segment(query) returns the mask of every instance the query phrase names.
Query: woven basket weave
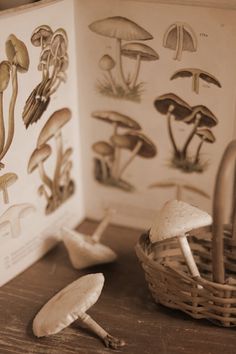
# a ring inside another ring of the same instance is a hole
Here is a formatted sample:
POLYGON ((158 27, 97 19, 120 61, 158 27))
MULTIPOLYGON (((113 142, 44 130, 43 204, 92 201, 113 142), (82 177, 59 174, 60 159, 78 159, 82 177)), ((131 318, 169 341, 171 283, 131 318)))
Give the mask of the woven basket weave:
POLYGON ((188 237, 189 243, 201 275, 201 277, 193 278, 189 272, 177 240, 171 239, 151 244, 148 232, 141 236, 136 247, 136 252, 144 270, 146 279, 152 295, 156 302, 171 308, 180 310, 197 319, 205 318, 219 325, 226 327, 236 326, 236 242, 232 236, 233 233, 231 225, 223 225, 224 193, 228 177, 228 172, 236 157, 236 141, 232 141, 228 146, 223 156, 217 175, 215 189, 213 205, 213 226, 207 230, 196 231, 195 236, 192 231, 190 236, 188 237))

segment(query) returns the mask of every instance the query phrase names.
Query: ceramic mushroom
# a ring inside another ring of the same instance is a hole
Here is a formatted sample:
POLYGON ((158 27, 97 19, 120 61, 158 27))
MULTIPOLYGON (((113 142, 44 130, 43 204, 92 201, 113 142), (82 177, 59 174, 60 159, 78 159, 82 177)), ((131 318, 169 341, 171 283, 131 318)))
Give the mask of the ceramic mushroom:
POLYGON ((125 345, 124 341, 113 337, 108 333, 96 322, 92 318, 87 312, 97 301, 102 291, 104 283, 104 277, 102 273, 98 273, 94 274, 91 274, 84 276, 73 282, 60 291, 43 306, 34 319, 33 324, 33 331, 36 337, 41 337, 48 336, 59 332, 78 319, 81 322, 94 333, 104 342, 105 346, 114 349, 118 349, 125 345))
POLYGON ((205 212, 182 201, 175 200, 171 200, 166 203, 160 211, 150 230, 149 236, 152 243, 158 242, 169 239, 173 238, 177 239, 189 270, 193 277, 200 277, 200 275, 191 250, 187 240, 190 231, 200 228, 208 226, 212 224, 212 219, 210 215, 205 212))
POLYGON ((110 221, 114 211, 109 209, 106 213, 105 216, 93 234, 90 236, 82 234, 74 230, 69 229, 65 227, 62 228, 63 241, 68 251, 71 262, 75 269, 82 269, 99 264, 109 263, 115 261, 117 257, 114 251, 100 242, 103 233, 107 227, 110 221))

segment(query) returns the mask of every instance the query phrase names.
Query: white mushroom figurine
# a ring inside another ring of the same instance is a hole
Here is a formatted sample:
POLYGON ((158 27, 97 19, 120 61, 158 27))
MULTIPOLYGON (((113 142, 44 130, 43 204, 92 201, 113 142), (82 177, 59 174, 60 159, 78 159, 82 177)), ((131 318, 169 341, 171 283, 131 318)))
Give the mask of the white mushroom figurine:
POLYGON ((110 221, 112 216, 115 211, 112 209, 108 209, 105 216, 91 236, 83 234, 63 226, 62 231, 62 237, 64 244, 67 249, 71 262, 74 268, 78 269, 82 269, 99 264, 109 263, 115 261, 117 257, 116 253, 110 248, 100 243, 101 236, 107 227, 110 221))
POLYGON ((193 277, 200 277, 200 274, 196 264, 188 242, 186 237, 189 236, 189 232, 195 229, 201 228, 212 224, 212 217, 207 213, 197 208, 182 201, 176 200, 172 200, 167 202, 159 212, 157 218, 153 224, 151 228, 149 233, 150 239, 153 243, 173 238, 177 238, 183 255, 185 259, 190 272, 193 277))
POLYGON ((125 345, 124 341, 113 337, 108 333, 85 312, 96 303, 101 293, 104 283, 104 277, 102 273, 97 273, 95 274, 90 274, 82 277, 73 282, 60 291, 44 305, 33 320, 33 333, 38 337, 48 336, 59 332, 75 321, 78 320, 88 327, 91 331, 99 336, 103 341, 106 347, 109 347, 113 349, 117 349, 125 345))

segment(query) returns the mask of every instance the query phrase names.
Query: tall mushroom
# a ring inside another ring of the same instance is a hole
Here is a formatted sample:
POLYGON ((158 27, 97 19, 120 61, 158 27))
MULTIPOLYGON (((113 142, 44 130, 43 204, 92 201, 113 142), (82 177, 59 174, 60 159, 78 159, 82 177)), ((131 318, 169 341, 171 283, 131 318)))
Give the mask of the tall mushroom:
POLYGON ((14 173, 7 173, 1 176, 0 177, 0 191, 2 191, 3 195, 3 199, 5 204, 9 203, 8 188, 10 186, 15 183, 18 178, 18 176, 14 173))
POLYGON ((94 22, 89 25, 90 30, 94 32, 103 36, 114 38, 116 39, 116 56, 117 78, 119 83, 125 92, 129 91, 129 88, 125 78, 122 66, 121 50, 122 40, 130 41, 135 40, 148 40, 153 39, 152 35, 140 26, 134 22, 124 17, 119 16, 115 16, 99 20, 94 22))
POLYGON ((4 146, 5 140, 5 129, 4 122, 3 103, 3 93, 6 89, 7 88, 9 83, 10 77, 11 64, 7 61, 2 61, 0 64, 0 155, 2 151, 4 146))
POLYGON ((102 181, 103 180, 105 182, 109 175, 108 172, 108 168, 112 167, 111 166, 110 162, 113 158, 114 154, 114 147, 105 141, 101 141, 94 143, 92 146, 93 151, 97 154, 98 154, 101 162, 102 181), (109 160, 106 159, 109 158, 109 160))
POLYGON ((106 71, 108 75, 110 85, 111 85, 113 93, 116 94, 117 94, 117 90, 115 82, 113 77, 111 71, 115 66, 116 64, 114 60, 111 56, 107 54, 102 56, 99 62, 99 66, 101 70, 106 71))
POLYGON ((168 131, 170 139, 174 152, 175 157, 179 158, 180 156, 180 151, 177 146, 174 137, 172 130, 171 123, 172 117, 174 117, 174 119, 178 121, 182 121, 192 113, 192 109, 186 102, 176 95, 172 93, 168 93, 160 96, 156 98, 157 99, 153 102, 155 107, 158 112, 167 116, 167 119, 168 131))
POLYGON ((159 59, 159 55, 149 46, 145 44, 136 42, 130 42, 132 43, 127 43, 122 46, 121 50, 121 54, 126 57, 136 60, 136 65, 133 76, 132 78, 129 86, 131 90, 134 88, 137 82, 141 64, 141 61, 154 61, 159 59))
POLYGON ((178 22, 171 24, 166 31, 164 35, 163 42, 163 46, 170 49, 175 51, 175 53, 173 59, 176 60, 181 60, 182 54, 183 51, 196 52, 197 48, 197 38, 195 33, 189 24, 182 22, 178 22))
POLYGON ((18 93, 18 89, 17 72, 23 73, 28 71, 29 65, 29 57, 27 49, 24 43, 20 40, 12 33, 8 38, 6 42, 6 53, 9 61, 11 65, 12 87, 12 94, 9 107, 8 124, 8 130, 7 139, 3 149, 0 154, 0 162, 6 154, 12 142, 14 134, 14 114, 16 101, 18 93))
POLYGON ((53 193, 54 197, 58 197, 60 201, 60 184, 59 186, 60 176, 61 162, 63 155, 63 142, 61 130, 64 125, 71 119, 71 111, 67 108, 63 108, 54 112, 50 117, 42 129, 40 133, 38 138, 37 145, 39 147, 47 143, 51 138, 55 138, 56 148, 56 165, 54 174, 53 179, 53 193))
POLYGON ((59 332, 78 319, 83 323, 94 333, 100 337, 104 343, 106 347, 109 347, 113 349, 118 349, 125 345, 124 341, 113 337, 108 333, 85 312, 96 303, 102 291, 104 283, 104 277, 102 273, 96 273, 83 276, 76 280, 60 291, 43 306, 34 319, 33 324, 33 331, 36 337, 48 336, 59 332))
POLYGON ((221 88, 221 84, 217 78, 207 72, 197 68, 184 68, 186 69, 181 69, 176 71, 171 77, 170 80, 172 80, 178 78, 192 77, 192 91, 198 94, 199 92, 199 79, 201 79, 208 83, 211 83, 221 88))
POLYGON ((202 127, 204 128, 198 128, 196 132, 196 135, 200 137, 201 140, 199 144, 197 149, 194 163, 198 163, 199 161, 199 157, 202 146, 204 142, 210 143, 212 144, 214 143, 216 139, 214 135, 210 129, 206 128, 202 127))
POLYGON ((31 38, 31 42, 34 46, 39 47, 42 49, 46 46, 51 39, 53 32, 51 28, 47 25, 39 25, 33 32, 31 38))
POLYGON ((189 270, 193 277, 199 277, 200 275, 196 264, 189 245, 187 240, 187 236, 189 236, 189 232, 195 229, 211 225, 212 223, 212 219, 210 215, 205 212, 182 201, 172 200, 166 203, 160 211, 150 230, 149 236, 152 242, 158 242, 169 239, 173 238, 177 238, 183 255, 188 266, 189 270))

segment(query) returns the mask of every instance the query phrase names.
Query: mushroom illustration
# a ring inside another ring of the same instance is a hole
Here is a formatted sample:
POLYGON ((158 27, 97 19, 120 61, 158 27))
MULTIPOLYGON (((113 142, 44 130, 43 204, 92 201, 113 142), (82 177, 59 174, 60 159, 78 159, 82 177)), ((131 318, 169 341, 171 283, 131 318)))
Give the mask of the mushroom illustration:
POLYGON ((28 173, 32 173, 37 167, 39 172, 40 177, 43 182, 49 189, 51 192, 53 189, 53 185, 52 181, 47 175, 45 171, 43 166, 43 162, 48 159, 52 152, 50 145, 44 144, 34 150, 30 157, 28 164, 28 173))
POLYGON ((141 64, 141 61, 154 61, 159 59, 159 55, 149 46, 145 44, 136 42, 130 42, 132 43, 127 43, 122 46, 121 50, 121 54, 126 57, 136 60, 136 66, 133 77, 129 86, 131 90, 132 89, 134 88, 137 82, 141 64))
POLYGON ((194 193, 204 197, 208 199, 210 199, 210 196, 206 192, 199 188, 190 184, 185 180, 181 179, 177 179, 173 178, 174 179, 167 179, 163 181, 156 182, 149 186, 149 188, 175 188, 176 190, 176 199, 179 200, 183 200, 183 191, 186 190, 194 193))
POLYGON ((179 97, 176 95, 172 93, 168 93, 160 96, 156 98, 157 99, 153 102, 155 107, 158 112, 167 116, 167 119, 168 131, 171 143, 174 151, 175 157, 180 157, 180 152, 176 144, 173 133, 171 125, 172 116, 174 119, 178 121, 182 121, 192 113, 192 108, 184 101, 179 97))
POLYGON ((194 162, 197 163, 199 162, 199 159, 200 151, 204 142, 211 143, 211 144, 215 142, 216 139, 214 135, 210 129, 206 128, 202 127, 204 128, 198 128, 196 131, 196 135, 200 137, 201 140, 198 146, 194 162))
POLYGON ((184 68, 186 69, 181 69, 176 71, 171 77, 170 80, 172 80, 178 78, 192 77, 192 91, 198 94, 199 92, 199 79, 201 79, 208 83, 214 84, 220 88, 222 87, 221 84, 217 78, 207 72, 197 68, 184 68))
POLYGON ((115 252, 110 248, 101 243, 100 241, 103 233, 107 227, 111 219, 114 212, 112 209, 108 209, 106 212, 104 217, 92 235, 93 236, 82 234, 74 230, 64 227, 62 229, 63 242, 68 251, 69 257, 74 268, 78 269, 82 269, 99 264, 110 263, 116 260, 117 256, 115 252))
POLYGON ((101 70, 106 71, 108 75, 110 84, 111 84, 112 90, 114 94, 117 94, 117 90, 116 85, 114 81, 114 79, 111 72, 113 68, 114 68, 116 64, 114 60, 111 56, 106 54, 107 55, 103 55, 99 62, 99 66, 101 70))
POLYGON ((31 42, 34 46, 44 48, 48 43, 50 41, 53 34, 53 32, 51 28, 47 25, 39 25, 33 32, 31 38, 31 42))
POLYGON ((70 284, 60 291, 43 306, 34 319, 33 324, 33 331, 36 337, 48 336, 59 332, 78 319, 80 321, 94 333, 104 342, 105 346, 114 349, 118 349, 125 345, 124 341, 113 337, 108 333, 86 313, 97 301, 102 291, 104 283, 104 277, 102 273, 96 273, 83 276, 70 284))
POLYGON ((73 153, 73 149, 70 147, 68 148, 67 148, 63 154, 62 160, 61 163, 63 165, 68 162, 69 158, 71 157, 73 153))
MULTIPOLYGON (((14 114, 17 96, 18 94, 18 87, 17 72, 23 73, 28 71, 29 65, 29 57, 27 49, 24 43, 20 40, 12 33, 8 38, 6 42, 6 54, 11 67, 12 94, 9 106, 8 121, 8 132, 6 142, 5 139, 5 131, 3 128, 1 135, 2 139, 4 135, 4 145, 0 152, 0 162, 8 151, 11 145, 13 139, 15 127, 14 120, 14 114)), ((0 143, 2 145, 3 141, 0 143)))
POLYGON ((102 179, 105 180, 108 178, 108 174, 107 165, 110 169, 111 166, 111 163, 109 162, 113 159, 114 153, 114 147, 108 143, 104 141, 100 141, 98 142, 93 144, 92 147, 93 151, 100 156, 101 165, 102 173, 102 179), (109 160, 106 159, 108 158, 109 160))
POLYGON ((194 31, 193 30, 189 24, 182 22, 177 22, 172 24, 171 24, 166 31, 164 35, 163 42, 163 46, 170 49, 175 51, 175 53, 173 59, 176 60, 181 60, 182 54, 183 51, 196 52, 197 50, 197 38, 194 31))
POLYGON ((10 74, 11 66, 9 62, 7 61, 2 61, 0 64, 0 154, 2 151, 4 146, 5 138, 5 128, 4 124, 3 107, 3 93, 6 89, 8 86, 10 78, 10 74))
POLYGON ((212 224, 212 220, 211 216, 207 213, 182 201, 175 200, 171 200, 166 203, 160 211, 150 230, 149 234, 150 238, 153 243, 173 238, 177 238, 183 255, 188 266, 189 270, 193 277, 200 277, 198 269, 191 251, 191 249, 187 240, 187 236, 189 236, 189 232, 199 228, 208 226, 212 224))
POLYGON ((20 219, 25 217, 32 212, 35 211, 35 207, 31 204, 27 203, 22 203, 24 204, 19 204, 13 205, 4 212, 0 217, 0 225, 3 224, 8 223, 10 224, 11 234, 13 238, 15 238, 19 236, 21 232, 20 219))
POLYGON ((94 22, 89 25, 90 30, 94 32, 103 36, 114 38, 116 39, 116 60, 117 76, 118 82, 125 92, 130 91, 124 75, 122 64, 121 49, 122 44, 122 40, 128 41, 137 40, 148 40, 153 39, 152 35, 140 26, 134 22, 124 17, 119 16, 116 16, 98 20, 94 22))
POLYGON ((60 197, 60 188, 59 183, 60 177, 61 161, 63 157, 63 145, 61 129, 71 118, 71 111, 67 108, 63 108, 54 112, 50 117, 42 129, 40 133, 38 138, 37 145, 39 147, 47 143, 51 138, 55 138, 57 156, 56 165, 53 180, 53 195, 60 197))
POLYGON ((123 174, 127 168, 131 163, 136 156, 138 156, 146 158, 151 158, 155 157, 157 153, 157 149, 154 143, 147 137, 142 133, 135 131, 130 131, 125 134, 121 135, 116 135, 112 136, 111 140, 115 146, 119 147, 117 148, 122 148, 131 150, 131 155, 124 164, 120 168, 117 178, 120 179, 123 174))
POLYGON ((38 192, 39 196, 44 196, 47 202, 48 205, 50 202, 50 197, 44 185, 42 185, 38 188, 38 192))
POLYGON ((218 120, 214 114, 205 106, 201 105, 197 105, 197 106, 192 107, 192 112, 189 116, 184 119, 184 122, 188 124, 194 124, 192 129, 184 145, 182 151, 182 155, 184 159, 187 155, 187 149, 191 141, 195 135, 199 127, 206 127, 211 128, 218 124, 218 120))
POLYGON ((18 176, 14 173, 7 173, 1 176, 0 177, 0 191, 2 191, 3 195, 3 199, 5 204, 9 204, 8 187, 15 183, 18 178, 18 176))

